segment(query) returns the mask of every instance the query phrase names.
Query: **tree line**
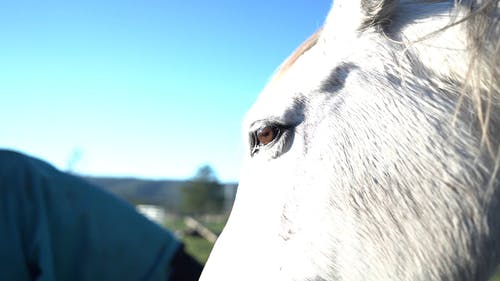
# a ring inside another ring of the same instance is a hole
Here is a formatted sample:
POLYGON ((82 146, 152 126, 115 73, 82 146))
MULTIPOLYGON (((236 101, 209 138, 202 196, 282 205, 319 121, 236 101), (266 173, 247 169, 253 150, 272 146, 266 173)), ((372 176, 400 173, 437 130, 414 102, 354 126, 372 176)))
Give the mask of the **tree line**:
POLYGON ((224 209, 224 192, 223 185, 218 180, 213 169, 209 165, 205 165, 200 167, 193 178, 187 181, 185 185, 181 189, 181 198, 180 211, 186 214, 192 215, 211 214, 216 214, 221 213, 224 209))

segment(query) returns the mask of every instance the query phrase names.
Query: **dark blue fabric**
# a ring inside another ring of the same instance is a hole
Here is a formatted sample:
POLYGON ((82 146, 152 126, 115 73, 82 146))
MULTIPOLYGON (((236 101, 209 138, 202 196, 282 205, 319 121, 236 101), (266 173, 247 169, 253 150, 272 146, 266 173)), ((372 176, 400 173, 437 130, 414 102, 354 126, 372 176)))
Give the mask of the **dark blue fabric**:
POLYGON ((58 171, 42 161, 13 152, 0 149, 0 280, 26 281, 31 280, 45 281, 60 280, 82 281, 133 280, 167 280, 170 260, 180 244, 173 235, 137 213, 133 207, 100 189, 76 177, 58 171))

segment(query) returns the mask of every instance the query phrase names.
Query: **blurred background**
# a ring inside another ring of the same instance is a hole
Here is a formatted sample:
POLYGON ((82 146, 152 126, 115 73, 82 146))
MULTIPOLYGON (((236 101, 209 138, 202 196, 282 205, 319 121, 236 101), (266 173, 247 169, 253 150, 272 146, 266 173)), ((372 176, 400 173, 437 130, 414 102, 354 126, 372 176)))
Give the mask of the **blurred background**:
POLYGON ((44 159, 60 168, 83 174, 94 175, 184 179, 193 175, 199 165, 210 164, 215 168, 218 177, 224 181, 237 181, 240 158, 243 153, 240 124, 245 113, 276 68, 295 48, 321 25, 330 5, 330 1, 252 1, 110 0, 71 1, 67 0, 7 0, 0 2, 0 60, 2 64, 0 76, 0 146, 19 150, 44 159))
POLYGON ((189 252, 204 263, 216 237, 224 226, 236 192, 240 162, 244 153, 240 124, 244 115, 279 64, 299 45, 322 24, 331 4, 329 0, 313 1, 296 0, 246 1, 217 0, 209 1, 162 0, 88 0, 84 1, 56 0, 0 0, 0 97, 0 148, 14 150, 40 158, 65 171, 78 175, 127 200, 145 215, 174 231, 185 241, 189 252))
POLYGON ((225 224, 236 193, 240 163, 245 152, 240 125, 244 115, 275 70, 286 57, 322 24, 331 4, 330 0, 311 1, 301 0, 227 0, 197 1, 175 0, 90 0, 82 1, 60 0, 2 0, 0 4, 0 148, 15 150, 45 160, 60 169, 80 176, 127 200, 146 216, 173 231, 185 242, 187 251, 203 264, 206 260, 215 240, 225 224))

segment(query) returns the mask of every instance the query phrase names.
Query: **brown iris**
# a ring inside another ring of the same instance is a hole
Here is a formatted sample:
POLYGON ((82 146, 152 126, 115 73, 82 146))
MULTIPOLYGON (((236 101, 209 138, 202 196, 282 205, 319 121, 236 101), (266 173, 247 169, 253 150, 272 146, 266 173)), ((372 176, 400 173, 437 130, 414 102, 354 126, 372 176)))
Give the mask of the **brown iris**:
POLYGON ((277 136, 279 132, 279 129, 273 126, 265 126, 257 131, 256 134, 257 144, 260 145, 266 145, 272 142, 277 136))
POLYGON ((257 153, 262 149, 271 147, 281 136, 282 134, 288 127, 278 124, 262 124, 262 126, 250 134, 250 140, 251 148, 250 155, 253 156, 257 153))

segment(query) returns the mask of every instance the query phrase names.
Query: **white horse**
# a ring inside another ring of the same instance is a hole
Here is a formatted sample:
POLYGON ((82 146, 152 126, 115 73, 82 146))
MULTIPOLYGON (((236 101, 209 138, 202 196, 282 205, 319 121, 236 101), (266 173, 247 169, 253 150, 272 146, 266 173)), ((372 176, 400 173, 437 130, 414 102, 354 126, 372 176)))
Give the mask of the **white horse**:
POLYGON ((488 280, 500 260, 500 178, 499 174, 500 114, 500 10, 498 0, 467 1, 410 0, 336 0, 323 27, 307 41, 283 65, 264 90, 248 114, 243 126, 248 148, 236 201, 229 222, 216 244, 200 280, 206 281, 241 280, 488 280))

